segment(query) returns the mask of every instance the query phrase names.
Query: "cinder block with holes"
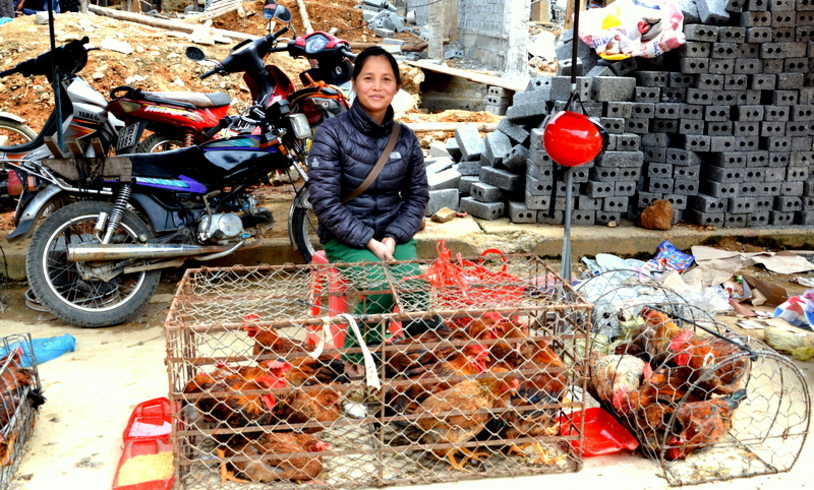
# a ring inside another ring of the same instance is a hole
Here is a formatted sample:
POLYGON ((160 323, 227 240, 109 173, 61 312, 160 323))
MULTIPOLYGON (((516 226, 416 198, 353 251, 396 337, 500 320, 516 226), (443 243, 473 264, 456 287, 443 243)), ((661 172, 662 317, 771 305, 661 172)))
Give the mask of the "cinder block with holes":
POLYGON ((624 133, 625 123, 625 119, 620 117, 601 117, 599 121, 600 123, 611 135, 624 133))
POLYGON ((701 193, 689 198, 689 207, 696 210, 707 213, 711 212, 712 213, 725 212, 727 209, 729 199, 725 198, 717 197, 701 193))
POLYGON ((662 147, 667 147, 670 143, 670 139, 669 135, 662 133, 650 133, 641 135, 641 146, 662 147))
POLYGON ((811 136, 804 136, 806 137, 799 136, 791 137, 792 143, 791 152, 805 152, 809 151, 812 147, 812 140, 811 136))
POLYGON ((797 104, 797 98, 798 92, 795 90, 776 90, 771 93, 772 97, 772 105, 779 106, 792 106, 797 104))
POLYGON ((521 125, 515 123, 506 118, 502 118, 497 126, 497 130, 502 132, 508 136, 515 144, 528 144, 530 133, 521 125))
POLYGON ((745 122, 737 121, 733 121, 733 136, 759 136, 760 130, 760 123, 756 121, 749 121, 745 122))
POLYGON ((529 149, 522 145, 514 145, 510 150, 507 156, 504 158, 503 165, 513 173, 522 174, 526 172, 526 164, 529 153, 529 149))
POLYGON ((725 75, 724 84, 724 90, 741 90, 747 88, 748 80, 748 75, 744 74, 733 74, 731 75, 725 75))
POLYGON ((630 117, 637 118, 653 118, 655 114, 655 103, 638 102, 634 102, 631 109, 632 116, 630 117))
MULTIPOLYGON (((805 57, 807 53, 807 45, 803 42, 787 42, 785 43, 765 43, 761 45, 760 57, 763 59, 777 59, 800 58, 805 57)), ((781 26, 777 26, 773 24, 773 27, 783 27, 781 26)))
MULTIPOLYGON (((560 100, 564 101, 568 100, 572 93, 571 86, 571 77, 563 76, 555 76, 551 78, 551 89, 550 100, 560 100)), ((592 79, 585 77, 576 77, 577 89, 581 97, 581 100, 586 101, 590 100, 590 94, 592 83, 592 79)))
POLYGON ((651 119, 639 118, 631 118, 626 118, 625 132, 640 134, 646 133, 650 131, 650 123, 651 119))
POLYGON ((632 117, 633 102, 605 102, 603 105, 603 116, 611 118, 628 118, 632 117))
POLYGON ((714 155, 712 160, 718 168, 746 168, 749 156, 748 152, 737 152, 733 151, 731 152, 722 152, 714 155))
POLYGON ((674 185, 675 181, 672 179, 648 179, 646 187, 646 191, 649 192, 660 193, 665 194, 674 192, 674 185))
POLYGON ((523 188, 525 177, 524 175, 497 168, 489 167, 481 167, 480 172, 480 177, 481 181, 495 186, 508 191, 515 191, 523 188))
POLYGON ((783 42, 793 42, 798 41, 805 42, 807 39, 797 39, 796 27, 787 26, 789 27, 779 27, 772 29, 772 42, 780 43, 783 42))
POLYGON ((773 35, 771 27, 750 27, 746 29, 746 42, 751 43, 765 43, 773 41, 773 35))
POLYGON ((689 39, 684 48, 684 57, 689 58, 710 58, 711 52, 712 42, 689 41, 689 39))
POLYGON ((709 59, 707 63, 707 67, 706 71, 697 71, 694 73, 728 74, 734 73, 735 67, 734 60, 728 59, 709 59))
POLYGON ((732 121, 725 120, 727 121, 710 121, 706 122, 706 127, 705 134, 712 136, 728 136, 733 135, 733 130, 732 121))
POLYGON ((814 120, 814 105, 809 104, 805 105, 798 105, 791 108, 791 121, 810 121, 814 120))
POLYGON ((756 105, 760 103, 762 91, 758 90, 753 90, 747 89, 747 90, 736 91, 736 104, 743 105, 756 105))
POLYGON ((602 198, 592 198, 588 196, 580 194, 576 196, 576 203, 575 208, 582 210, 596 210, 601 209, 602 203, 602 198))
POLYGON ((723 42, 716 42, 711 44, 710 57, 714 59, 719 58, 734 59, 739 57, 739 47, 737 43, 723 42))
POLYGON ((687 209, 684 214, 685 219, 695 224, 719 227, 723 225, 724 217, 724 212, 703 212, 696 209, 687 209))
POLYGON ((759 74, 753 74, 747 75, 748 80, 746 88, 758 90, 774 90, 777 85, 777 74, 759 74))
POLYGON ((746 153, 747 159, 746 167, 768 167, 768 152, 764 150, 758 150, 756 151, 751 151, 746 153))
MULTIPOLYGON (((798 94, 802 88, 805 80, 805 75, 801 73, 781 73, 777 75, 777 89, 784 90, 798 90, 798 94)), ((813 50, 814 43, 809 42, 809 50, 813 50)), ((798 103, 808 103, 800 100, 798 95, 798 103)), ((814 53, 813 51, 809 57, 814 57, 814 53)))
POLYGON ((539 165, 535 163, 531 160, 527 164, 527 177, 531 177, 539 180, 543 180, 548 181, 553 180, 553 168, 551 164, 545 165, 539 165))
POLYGON ((675 119, 668 119, 654 118, 651 127, 653 132, 673 133, 678 132, 679 128, 679 120, 675 119))
MULTIPOLYGON (((812 125, 811 121, 789 121, 785 123, 785 135, 793 138, 796 137, 804 137, 808 136, 812 134, 812 125)), ((806 145, 809 147, 812 145, 806 145)))
POLYGON ((553 163, 550 157, 547 153, 544 148, 540 147, 529 147, 529 160, 535 164, 543 168, 550 168, 553 164, 553 163))
POLYGON ((788 163, 789 167, 802 167, 809 166, 814 164, 814 152, 810 151, 796 151, 790 153, 788 163))
MULTIPOLYGON (((660 87, 647 87, 635 86, 634 91, 634 101, 642 103, 656 103, 660 101, 660 87)), ((634 118, 636 115, 634 112, 634 118)))
POLYGON ((764 170, 765 179, 763 180, 766 182, 783 182, 786 177, 786 169, 782 168, 772 168, 766 167, 764 170))
POLYGON ((489 162, 493 166, 502 164, 512 148, 512 144, 508 136, 504 133, 500 131, 494 131, 489 133, 483 138, 484 142, 484 155, 489 162))
POLYGON ((481 161, 462 161, 457 164, 456 168, 459 173, 463 176, 480 176, 481 161))
POLYGON ((655 201, 663 198, 663 193, 653 193, 649 192, 639 191, 636 196, 637 196, 637 204, 639 209, 645 208, 653 204, 655 201))
POLYGON ((696 153, 692 151, 675 148, 667 148, 667 163, 676 166, 693 166, 700 165, 701 161, 701 157, 696 153))
POLYGON ((673 209, 684 210, 687 208, 687 196, 680 194, 664 194, 663 199, 669 200, 672 205, 673 209))
POLYGON ((633 73, 637 85, 647 87, 663 87, 667 86, 669 72, 665 71, 653 71, 641 70, 633 73))
POLYGON ((790 120, 791 108, 787 106, 768 105, 764 106, 763 115, 763 120, 769 122, 784 122, 790 120))
POLYGON ((728 23, 730 17, 726 9, 728 2, 724 0, 697 0, 696 3, 699 18, 703 24, 716 25, 720 26, 728 23))
POLYGON ((744 182, 764 182, 766 176, 763 168, 757 167, 748 167, 742 171, 743 179, 744 182))
POLYGON ((595 224, 596 210, 588 210, 576 209, 572 211, 571 218, 571 224, 577 226, 592 226, 595 224))
MULTIPOLYGON (((738 58, 744 58, 758 60, 760 51, 760 44, 756 43, 739 43, 738 46, 739 53, 738 54, 738 58)), ((737 73, 737 64, 735 72, 737 73)))
POLYGON ((736 151, 754 151, 759 149, 759 137, 741 136, 737 136, 739 137, 734 137, 735 147, 736 151))
POLYGON ((613 183, 605 182, 593 182, 589 181, 589 182, 585 184, 585 193, 588 197, 593 198, 597 198, 612 197, 615 189, 613 183))
POLYGON ((480 202, 471 197, 464 197, 460 199, 459 209, 475 217, 488 220, 492 220, 503 217, 505 213, 505 204, 502 202, 487 202, 489 203, 480 202))
MULTIPOLYGON (((766 150, 773 152, 790 152, 791 148, 791 139, 783 136, 777 136, 773 137, 760 137, 760 148, 766 150)), ((774 124, 772 123, 763 123, 766 124, 774 124)))
POLYGON ((677 122, 678 133, 679 132, 684 135, 705 135, 705 124, 703 120, 697 119, 679 119, 677 122))
POLYGON ((458 190, 460 195, 467 196, 471 194, 471 187, 473 183, 480 182, 479 176, 462 176, 459 182, 458 190))
POLYGON ((448 169, 440 172, 434 173, 428 175, 428 186, 429 190, 454 189, 458 188, 461 176, 457 169, 453 168, 448 169))
POLYGON ((784 59, 764 59, 760 61, 762 65, 761 73, 769 73, 778 74, 784 71, 784 59))
MULTIPOLYGON (((589 177, 590 169, 594 167, 593 165, 586 165, 578 167, 572 167, 570 170, 572 177, 572 183, 577 184, 584 183, 589 181, 589 177)), ((558 181, 562 182, 566 182, 567 178, 567 175, 565 171, 561 171, 559 177, 558 181)))
POLYGON ((708 43, 718 41, 719 26, 700 24, 684 24, 684 33, 687 41, 694 41, 708 43))
POLYGON ((711 137, 706 135, 684 135, 680 143, 681 144, 681 148, 689 151, 702 152, 706 152, 711 151, 712 143, 711 137))
POLYGON ((746 27, 772 27, 772 19, 768 12, 764 10, 758 10, 749 8, 752 10, 742 13, 738 18, 738 25, 746 27))
POLYGON ((629 197, 634 195, 636 191, 636 182, 632 181, 621 181, 615 183, 614 194, 616 196, 622 196, 629 197))
POLYGON ((758 212, 747 213, 747 226, 751 228, 762 228, 768 226, 770 217, 770 211, 756 211, 758 212))
POLYGON ((701 165, 693 165, 689 166, 673 166, 673 172, 672 177, 677 180, 694 181, 697 183, 700 177, 701 169, 701 165))
POLYGON ((726 184, 702 178, 699 185, 700 192, 707 195, 720 198, 738 197, 739 187, 736 183, 728 183, 726 184))
POLYGON ((601 211, 605 212, 622 214, 626 211, 628 204, 628 197, 620 196, 604 197, 602 206, 601 211))
POLYGON ((621 134, 613 134, 609 135, 609 143, 608 150, 629 151, 639 151, 641 136, 637 134, 629 133, 623 133, 621 134))
POLYGON ((640 168, 643 162, 643 154, 639 151, 607 151, 595 161, 595 165, 599 167, 633 168, 637 169, 640 168))
POLYGON ((801 198, 803 202, 803 209, 806 210, 813 210, 814 208, 814 197, 813 197, 806 196, 801 198))
POLYGON ((778 151, 768 152, 768 166, 774 168, 783 167, 787 167, 790 161, 790 152, 778 151))
POLYGON ((737 197, 735 198, 731 198, 728 200, 728 204, 726 212, 731 213, 748 213, 756 211, 754 204, 754 198, 748 197, 737 197))
POLYGON ((725 228, 741 228, 747 226, 747 214, 733 213, 726 212, 728 213, 724 213, 724 221, 722 226, 725 228))
POLYGON ((786 127, 785 122, 771 122, 765 121, 760 123, 760 128, 759 135, 763 137, 780 137, 785 136, 785 129, 786 127))
POLYGON ((796 212, 785 212, 773 210, 770 211, 769 224, 772 226, 788 226, 794 224, 795 216, 796 212))
POLYGON ((728 184, 736 184, 744 181, 745 169, 741 168, 724 167, 720 167, 713 165, 709 165, 704 168, 704 174, 705 178, 721 183, 728 184))
POLYGON ((810 173, 809 171, 809 167, 805 166, 797 167, 793 167, 789 166, 791 167, 787 167, 786 182, 802 182, 808 179, 810 173))
POLYGON ((536 223, 537 211, 528 209, 524 203, 515 201, 508 201, 508 214, 509 218, 512 223, 536 223))
POLYGON ((478 161, 485 150, 485 145, 476 128, 471 125, 462 125, 457 128, 455 132, 455 137, 461 152, 461 159, 464 161, 478 161))
POLYGON ((478 182, 471 185, 470 190, 471 197, 480 202, 495 202, 502 201, 504 197, 504 191, 497 187, 483 182, 478 182))
POLYGON ((553 216, 548 209, 537 211, 537 223, 554 225, 558 225, 563 224, 564 220, 564 210, 554 210, 553 216))
POLYGON ((505 118, 517 124, 525 125, 530 124, 540 124, 549 113, 546 105, 536 104, 524 104, 520 105, 514 105, 508 108, 506 112, 505 118))
POLYGON ((721 136, 707 136, 710 140, 710 146, 709 151, 716 152, 732 151, 736 149, 735 141, 735 137, 721 136))
POLYGON ((662 147, 641 147, 641 151, 642 151, 645 162, 656 163, 666 163, 666 153, 667 149, 662 147))
POLYGON ((795 196, 799 197, 802 196, 804 189, 804 181, 788 181, 780 183, 779 195, 786 196, 795 196))
POLYGON ((688 119, 699 120, 703 119, 704 115, 705 105, 701 105, 682 103, 684 104, 680 104, 680 119, 688 119))
POLYGON ((654 114, 656 118, 667 119, 678 119, 681 115, 682 104, 676 103, 661 103, 659 104, 655 104, 654 109, 655 110, 654 114))
POLYGON ((738 121, 758 122, 764 120, 764 106, 736 106, 732 108, 732 116, 733 120, 738 121))
POLYGON ((799 211, 803 210, 803 203, 801 197, 791 196, 775 196, 774 201, 773 210, 782 212, 799 211))
POLYGON ((713 103, 713 91, 705 89, 689 88, 688 87, 687 98, 688 103, 698 105, 709 105, 713 103))
POLYGON ((673 169, 673 164, 661 164, 649 163, 647 171, 647 177, 653 179, 668 179, 672 177, 673 169))
POLYGON ((525 188, 526 195, 535 196, 540 196, 551 195, 554 185, 554 179, 547 180, 537 179, 527 174, 525 188))
POLYGON ((776 28, 777 27, 792 27, 796 25, 797 20, 797 16, 795 12, 791 11, 781 11, 777 12, 771 11, 769 12, 771 19, 771 26, 776 28))
POLYGON ((718 41, 723 42, 742 43, 746 42, 746 30, 744 27, 734 26, 720 26, 719 29, 718 41))
POLYGON ((693 87, 697 89, 715 90, 719 90, 723 89, 724 83, 724 75, 718 74, 697 74, 693 87))
POLYGON ((598 210, 595 215, 595 225, 606 225, 610 223, 614 222, 618 224, 620 221, 622 213, 613 212, 609 212, 598 210))
POLYGON ((694 81, 694 77, 692 74, 688 74, 677 72, 669 72, 668 81, 667 86, 674 88, 684 88, 691 87, 694 81))
POLYGON ((680 195, 695 195, 699 190, 700 185, 698 179, 690 180, 678 179, 674 179, 674 183, 673 192, 680 195))

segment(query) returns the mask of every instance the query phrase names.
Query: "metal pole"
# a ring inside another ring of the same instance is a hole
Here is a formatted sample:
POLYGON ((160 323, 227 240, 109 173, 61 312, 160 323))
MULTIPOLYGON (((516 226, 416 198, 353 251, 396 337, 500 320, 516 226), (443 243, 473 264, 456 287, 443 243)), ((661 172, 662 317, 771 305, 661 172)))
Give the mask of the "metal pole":
POLYGON ((64 150, 64 140, 62 122, 63 124, 61 101, 61 82, 60 77, 55 68, 55 33, 53 11, 53 4, 54 0, 47 0, 48 15, 49 21, 49 32, 51 55, 50 59, 51 63, 51 69, 53 77, 53 84, 55 99, 57 122, 57 143, 61 151, 64 150))
POLYGON ((573 168, 569 166, 566 170, 566 200, 564 218, 564 232, 561 271, 561 275, 564 281, 568 283, 572 282, 572 267, 570 235, 571 229, 572 205, 572 196, 573 168))

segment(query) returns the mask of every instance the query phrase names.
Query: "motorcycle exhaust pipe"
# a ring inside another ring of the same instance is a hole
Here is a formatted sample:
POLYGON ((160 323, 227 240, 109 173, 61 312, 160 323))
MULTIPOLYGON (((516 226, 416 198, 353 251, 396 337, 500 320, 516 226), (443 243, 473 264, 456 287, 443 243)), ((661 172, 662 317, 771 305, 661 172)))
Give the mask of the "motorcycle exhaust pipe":
POLYGON ((73 262, 96 261, 169 258, 216 253, 228 250, 233 246, 202 246, 182 244, 100 244, 86 243, 68 245, 67 260, 73 262))

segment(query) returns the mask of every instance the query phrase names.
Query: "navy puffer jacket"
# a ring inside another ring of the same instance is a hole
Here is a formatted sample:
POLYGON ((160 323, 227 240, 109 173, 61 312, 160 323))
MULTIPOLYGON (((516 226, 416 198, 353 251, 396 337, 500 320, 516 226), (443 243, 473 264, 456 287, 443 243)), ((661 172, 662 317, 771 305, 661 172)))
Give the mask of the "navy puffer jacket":
POLYGON ((365 192, 345 204, 340 201, 359 186, 367 177, 382 153, 391 134, 393 121, 393 109, 389 108, 383 125, 376 124, 358 103, 354 103, 350 110, 326 121, 316 131, 308 157, 310 200, 319 222, 318 234, 323 244, 334 238, 351 247, 363 249, 372 237, 380 240, 388 236, 393 237, 399 245, 410 240, 420 228, 429 196, 423 153, 414 132, 403 124, 400 136, 386 164, 376 179, 365 192))

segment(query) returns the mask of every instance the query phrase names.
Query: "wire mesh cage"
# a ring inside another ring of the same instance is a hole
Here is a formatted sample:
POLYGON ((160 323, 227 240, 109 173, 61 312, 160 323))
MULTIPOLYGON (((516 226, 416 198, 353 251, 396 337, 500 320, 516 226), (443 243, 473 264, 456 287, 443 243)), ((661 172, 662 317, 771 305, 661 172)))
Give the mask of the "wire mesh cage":
POLYGON ((187 490, 272 482, 283 487, 305 481, 334 489, 578 471, 582 465, 582 426, 563 434, 561 420, 584 405, 576 393, 586 387, 584 349, 590 333, 590 306, 537 257, 526 254, 461 260, 454 264, 463 275, 446 285, 437 282, 438 262, 416 260, 390 263, 241 267, 189 270, 180 283, 166 322, 167 361, 175 419, 172 437, 177 485, 187 490))
POLYGON ((25 445, 32 435, 36 419, 37 409, 44 401, 41 395, 41 387, 30 334, 16 334, 0 338, 0 490, 11 489, 11 481, 24 453, 25 445))
POLYGON ((799 456, 807 435, 810 415, 810 400, 805 378, 792 362, 755 340, 741 336, 703 310, 685 303, 662 305, 643 305, 630 321, 623 324, 620 334, 609 345, 591 352, 589 393, 637 437, 641 454, 658 462, 671 485, 693 484, 790 471, 799 456))

